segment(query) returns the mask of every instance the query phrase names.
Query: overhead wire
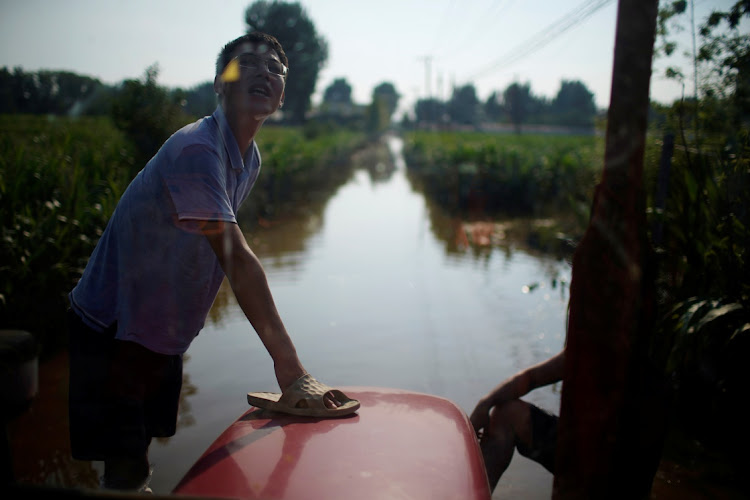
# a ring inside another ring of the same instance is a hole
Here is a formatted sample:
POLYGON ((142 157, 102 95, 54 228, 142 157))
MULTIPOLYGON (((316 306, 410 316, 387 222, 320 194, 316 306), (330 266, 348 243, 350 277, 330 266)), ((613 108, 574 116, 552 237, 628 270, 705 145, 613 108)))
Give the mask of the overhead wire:
MULTIPOLYGON (((463 31, 461 39, 456 39, 456 33, 452 33, 450 37, 446 37, 443 28, 447 24, 442 22, 435 36, 435 42, 430 54, 439 54, 439 59, 449 59, 468 46, 476 45, 480 40, 478 36, 480 33, 486 35, 494 31, 486 29, 487 24, 495 22, 503 10, 506 10, 513 4, 514 0, 494 0, 489 8, 479 12, 479 19, 473 23, 464 22, 462 28, 469 30, 463 31), (450 52, 444 50, 440 50, 439 42, 450 43, 450 52)), ((450 14, 450 9, 446 9, 444 21, 449 18, 455 25, 455 18, 451 18, 450 14)))
POLYGON ((588 0, 561 18, 537 33, 502 56, 483 69, 468 77, 469 82, 495 72, 500 68, 507 67, 547 45, 553 40, 585 20, 605 6, 613 2, 615 0, 588 0))

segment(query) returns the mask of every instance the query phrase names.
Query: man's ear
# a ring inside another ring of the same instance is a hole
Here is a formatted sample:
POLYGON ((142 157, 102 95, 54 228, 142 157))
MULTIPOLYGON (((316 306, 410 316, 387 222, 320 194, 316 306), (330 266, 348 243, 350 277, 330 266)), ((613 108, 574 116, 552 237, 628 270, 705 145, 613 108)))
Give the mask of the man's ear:
POLYGON ((223 79, 221 75, 216 75, 214 81, 213 87, 216 94, 220 96, 224 96, 224 84, 225 86, 223 79))
POLYGON ((279 108, 281 108, 283 106, 285 98, 285 91, 282 91, 282 95, 281 93, 279 108))

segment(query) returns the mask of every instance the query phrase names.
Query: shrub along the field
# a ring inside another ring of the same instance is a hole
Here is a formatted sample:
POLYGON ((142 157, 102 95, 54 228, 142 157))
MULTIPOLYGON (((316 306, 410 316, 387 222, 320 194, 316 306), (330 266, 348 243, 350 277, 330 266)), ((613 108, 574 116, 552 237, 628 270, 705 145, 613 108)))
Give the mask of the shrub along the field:
POLYGON ((0 327, 25 329, 36 335, 44 347, 52 347, 64 339, 64 312, 67 306, 66 295, 80 274, 122 191, 127 184, 132 166, 132 149, 123 135, 106 118, 53 119, 14 115, 0 117, 0 202, 2 208, 2 245, 0 249, 0 327))
POLYGON ((603 141, 593 136, 522 136, 461 132, 451 133, 411 132, 406 135, 404 153, 410 173, 424 187, 425 192, 450 212, 462 215, 486 214, 499 215, 538 215, 562 208, 570 209, 572 203, 584 203, 587 207, 602 167, 603 141))

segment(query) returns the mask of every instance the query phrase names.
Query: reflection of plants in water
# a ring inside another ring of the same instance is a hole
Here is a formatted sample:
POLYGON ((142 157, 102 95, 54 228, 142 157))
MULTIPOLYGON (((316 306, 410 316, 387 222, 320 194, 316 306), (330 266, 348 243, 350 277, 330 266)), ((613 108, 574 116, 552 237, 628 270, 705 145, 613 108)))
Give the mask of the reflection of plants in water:
POLYGON ((68 358, 66 352, 59 352, 49 358, 40 361, 38 369, 39 390, 30 408, 7 424, 6 429, 10 455, 15 481, 20 484, 43 484, 66 488, 80 487, 89 488, 97 488, 99 483, 99 474, 90 461, 74 460, 71 455, 69 435, 68 404, 68 358))
POLYGON ((229 284, 225 278, 220 287, 209 313, 207 320, 211 325, 220 325, 223 317, 224 311, 226 311, 229 306, 231 301, 233 301, 233 293, 229 284))
MULTIPOLYGON (((263 155, 263 170, 249 197, 240 209, 237 216, 240 225, 251 248, 263 261, 264 266, 277 269, 294 268, 300 265, 299 255, 306 250, 309 238, 320 230, 322 223, 322 213, 327 203, 340 187, 346 183, 357 166, 352 157, 356 152, 362 150, 363 138, 361 134, 342 131, 306 139, 300 130, 291 127, 277 128, 271 127, 265 129, 258 143, 263 155)), ((208 316, 208 322, 215 325, 220 324, 224 314, 235 300, 228 282, 224 280, 208 316)))
POLYGON ((388 181, 392 176, 396 169, 392 155, 386 143, 381 140, 357 152, 352 156, 351 161, 353 167, 365 170, 373 183, 380 183, 388 181))
MULTIPOLYGON (((283 269, 294 270, 300 267, 307 248, 307 243, 312 236, 319 232, 322 226, 322 211, 328 199, 309 204, 298 206, 298 214, 290 215, 272 222, 264 222, 256 226, 252 232, 246 232, 245 236, 250 247, 261 260, 265 268, 278 270, 283 269)), ((221 325, 225 315, 236 303, 231 287, 225 278, 219 289, 217 296, 209 313, 207 322, 213 325, 221 325)))
MULTIPOLYGON (((195 424, 195 418, 191 413, 192 408, 188 398, 198 393, 198 388, 191 382, 189 374, 183 369, 182 385, 177 418, 177 432, 182 428, 191 426, 195 424)), ((159 437, 153 439, 157 442, 163 445, 167 444, 171 438, 169 437, 159 437)), ((191 358, 188 354, 183 354, 183 365, 187 364, 191 358)))
POLYGON ((446 254, 464 254, 469 253, 477 258, 487 257, 495 247, 503 250, 509 258, 515 250, 521 250, 532 255, 551 256, 561 259, 570 259, 578 239, 569 235, 572 224, 563 218, 558 219, 521 217, 511 218, 493 218, 489 215, 473 220, 465 220, 448 213, 434 201, 426 198, 431 230, 438 239, 444 242, 446 254))
POLYGON ((241 226, 246 230, 253 229, 260 218, 269 221, 297 212, 299 204, 313 203, 319 200, 326 200, 342 185, 349 179, 353 170, 350 160, 351 154, 363 146, 365 139, 363 134, 341 130, 313 137, 305 137, 302 130, 291 127, 270 127, 264 129, 258 140, 263 160, 263 169, 250 196, 240 211, 241 226))

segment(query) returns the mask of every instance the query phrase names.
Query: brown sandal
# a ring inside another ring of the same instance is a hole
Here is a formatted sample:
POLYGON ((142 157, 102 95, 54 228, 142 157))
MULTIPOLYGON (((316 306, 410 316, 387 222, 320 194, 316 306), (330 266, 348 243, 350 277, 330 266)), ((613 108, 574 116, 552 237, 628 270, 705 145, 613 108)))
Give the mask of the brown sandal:
POLYGON ((324 417, 337 417, 351 414, 358 410, 360 406, 359 401, 350 398, 337 389, 333 389, 318 381, 309 374, 305 374, 288 387, 282 394, 266 392, 252 392, 247 394, 247 400, 249 404, 256 407, 299 416, 324 417), (336 399, 343 404, 336 408, 329 408, 325 406, 324 396, 329 392, 333 394, 336 399))

